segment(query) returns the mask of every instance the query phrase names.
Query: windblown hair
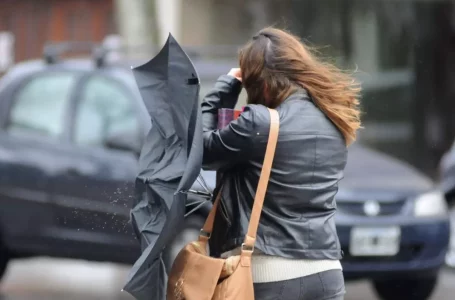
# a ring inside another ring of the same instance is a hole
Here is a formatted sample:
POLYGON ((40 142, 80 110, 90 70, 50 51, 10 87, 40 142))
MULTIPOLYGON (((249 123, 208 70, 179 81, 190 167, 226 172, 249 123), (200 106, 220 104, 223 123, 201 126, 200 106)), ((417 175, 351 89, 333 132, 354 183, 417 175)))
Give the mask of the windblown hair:
POLYGON ((241 69, 243 85, 247 92, 249 104, 262 104, 271 108, 277 107, 294 92, 300 88, 304 88, 309 94, 315 104, 335 125, 343 135, 347 145, 355 141, 357 131, 361 126, 360 118, 359 101, 360 88, 350 75, 342 71, 333 65, 321 61, 295 36, 285 31, 274 28, 265 28, 252 38, 239 52, 239 64, 241 69))

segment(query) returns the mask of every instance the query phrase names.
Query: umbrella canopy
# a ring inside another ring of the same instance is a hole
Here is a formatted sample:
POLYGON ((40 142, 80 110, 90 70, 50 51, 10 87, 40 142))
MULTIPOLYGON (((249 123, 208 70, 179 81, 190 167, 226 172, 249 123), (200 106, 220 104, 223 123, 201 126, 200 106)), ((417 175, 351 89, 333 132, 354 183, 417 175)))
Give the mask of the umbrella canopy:
POLYGON ((199 80, 195 69, 190 59, 173 37, 169 35, 167 42, 158 54, 150 61, 132 70, 143 100, 151 118, 152 125, 142 149, 139 161, 140 171, 136 181, 136 198, 131 213, 132 225, 141 244, 142 254, 133 266, 124 289, 139 300, 156 300, 165 299, 167 275, 161 255, 176 233, 176 228, 180 228, 184 220, 187 192, 196 180, 201 170, 203 147, 199 103, 199 80))

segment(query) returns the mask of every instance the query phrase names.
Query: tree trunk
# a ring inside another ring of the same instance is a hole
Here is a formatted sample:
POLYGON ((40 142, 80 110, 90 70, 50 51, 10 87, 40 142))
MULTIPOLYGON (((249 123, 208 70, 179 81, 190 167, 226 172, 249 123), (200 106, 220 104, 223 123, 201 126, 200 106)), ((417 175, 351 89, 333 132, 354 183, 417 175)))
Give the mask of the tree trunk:
POLYGON ((156 14, 156 7, 155 0, 115 0, 117 22, 120 34, 122 37, 123 42, 129 55, 134 55, 135 49, 156 45, 159 38, 158 33, 159 35, 158 24, 156 14))
POLYGON ((442 154, 448 150, 455 136, 455 123, 454 119, 455 111, 455 92, 454 88, 455 76, 455 34, 454 21, 455 17, 454 4, 446 2, 436 3, 416 3, 416 16, 417 22, 415 46, 415 72, 416 76, 415 87, 414 125, 415 157, 416 166, 432 175, 436 175, 437 167, 442 154))

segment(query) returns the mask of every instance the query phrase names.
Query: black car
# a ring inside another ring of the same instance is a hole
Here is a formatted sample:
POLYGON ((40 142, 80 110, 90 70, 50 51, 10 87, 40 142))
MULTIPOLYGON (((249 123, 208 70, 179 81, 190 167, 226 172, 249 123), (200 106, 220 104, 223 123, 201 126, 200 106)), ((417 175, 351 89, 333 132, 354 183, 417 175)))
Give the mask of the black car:
MULTIPOLYGON (((129 220, 130 201, 134 195, 134 181, 138 168, 137 160, 144 134, 151 125, 129 67, 131 63, 109 63, 88 58, 59 60, 49 59, 24 62, 11 69, 0 82, 0 271, 3 272, 10 258, 38 255, 131 263, 139 256, 139 246, 133 235, 129 220)), ((375 288, 384 299, 397 299, 412 292, 420 296, 413 299, 427 299, 434 287, 448 247, 449 225, 445 199, 430 180, 411 167, 397 160, 359 145, 353 145, 350 150, 345 176, 340 185, 338 197, 337 229, 345 256, 342 262, 346 279, 367 278, 373 280, 375 288)), ((215 185, 215 173, 201 172, 203 180, 196 181, 194 189, 202 192, 202 196, 190 194, 186 224, 167 253, 167 264, 171 263, 177 252, 186 242, 196 237, 210 206, 208 199, 215 185), (194 209, 206 201, 198 210, 194 209)), ((236 62, 193 59, 202 83, 202 95, 219 75, 227 72, 236 62)))
MULTIPOLYGON (((127 62, 104 64, 94 59, 59 59, 46 53, 46 59, 23 62, 13 68, 0 80, 0 276, 4 273, 8 259, 33 255, 41 255, 127 263, 133 263, 139 255, 139 246, 129 222, 129 211, 134 193, 134 183, 138 170, 138 159, 143 137, 150 127, 150 118, 143 103, 130 69, 132 63, 127 62)), ((208 60, 199 64, 200 76, 206 83, 213 77, 212 72, 222 73, 228 67, 218 63, 219 71, 208 60)), ((202 205, 188 220, 190 228, 200 228, 201 219, 207 212, 202 205)), ((196 208, 204 197, 190 195, 189 213, 196 208)), ((203 182, 196 182, 193 189, 205 192, 203 182)), ((207 184, 213 185, 208 177, 207 184)))

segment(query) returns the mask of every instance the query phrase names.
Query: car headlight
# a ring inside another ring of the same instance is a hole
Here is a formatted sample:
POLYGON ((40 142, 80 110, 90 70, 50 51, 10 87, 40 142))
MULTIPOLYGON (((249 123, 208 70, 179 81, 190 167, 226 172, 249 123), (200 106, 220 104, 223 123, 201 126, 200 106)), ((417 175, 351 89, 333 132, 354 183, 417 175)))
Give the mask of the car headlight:
POLYGON ((434 191, 418 196, 415 201, 414 214, 419 217, 424 217, 445 216, 448 214, 448 209, 446 201, 443 194, 438 191, 434 191))

